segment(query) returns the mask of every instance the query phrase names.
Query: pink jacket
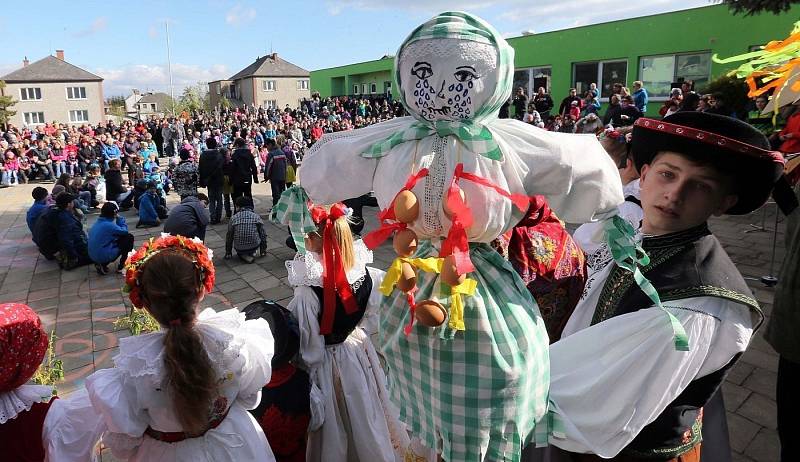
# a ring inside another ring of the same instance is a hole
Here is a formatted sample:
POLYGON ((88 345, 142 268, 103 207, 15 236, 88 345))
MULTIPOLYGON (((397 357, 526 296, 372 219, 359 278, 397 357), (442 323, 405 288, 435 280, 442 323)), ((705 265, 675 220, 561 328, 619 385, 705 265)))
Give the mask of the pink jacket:
POLYGON ((67 154, 65 153, 63 149, 54 149, 52 150, 51 151, 51 160, 55 162, 66 161, 67 157, 67 154))
POLYGON ((4 161, 5 169, 11 171, 18 170, 19 166, 17 161, 16 158, 5 158, 4 161))

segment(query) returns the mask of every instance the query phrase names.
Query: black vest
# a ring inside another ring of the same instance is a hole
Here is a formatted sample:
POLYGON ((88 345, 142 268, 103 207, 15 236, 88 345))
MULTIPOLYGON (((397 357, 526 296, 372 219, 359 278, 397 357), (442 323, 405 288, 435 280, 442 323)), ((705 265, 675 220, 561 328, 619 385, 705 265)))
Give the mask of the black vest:
MULTIPOLYGON (((352 289, 358 310, 351 314, 347 313, 341 300, 337 292, 336 301, 335 313, 332 332, 325 336, 325 345, 332 345, 344 342, 350 334, 357 326, 363 317, 367 306, 368 300, 372 290, 372 280, 367 270, 364 277, 351 284, 352 289)), ((318 318, 321 321, 324 308, 324 292, 323 287, 311 286, 319 301, 320 307, 318 318)))
MULTIPOLYGON (((646 237, 641 245, 651 258, 650 264, 642 269, 643 274, 652 282, 663 302, 702 296, 716 297, 734 301, 748 306, 759 318, 758 325, 763 316, 756 300, 749 295, 750 291, 741 275, 718 241, 704 224, 688 230, 663 236, 646 237)), ((623 450, 623 454, 643 458, 669 460, 687 451, 701 441, 702 409, 723 381, 729 369, 738 359, 738 354, 723 368, 711 374, 695 380, 650 424, 623 450)), ((591 324, 649 307, 654 304, 634 281, 631 273, 615 265, 608 277, 603 288, 591 324)))

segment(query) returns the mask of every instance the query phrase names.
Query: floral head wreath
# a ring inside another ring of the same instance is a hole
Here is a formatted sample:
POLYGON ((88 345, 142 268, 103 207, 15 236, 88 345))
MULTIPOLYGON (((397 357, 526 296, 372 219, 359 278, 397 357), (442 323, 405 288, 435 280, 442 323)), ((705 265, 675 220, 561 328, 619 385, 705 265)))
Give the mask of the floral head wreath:
POLYGON ((163 233, 160 238, 151 238, 137 250, 129 255, 125 267, 125 285, 122 292, 127 293, 134 307, 143 307, 142 303, 139 280, 144 266, 152 257, 166 250, 178 250, 190 257, 199 271, 202 283, 207 292, 212 292, 215 280, 215 269, 212 261, 213 257, 213 251, 206 247, 200 239, 196 238, 191 239, 181 236, 175 236, 163 233))
POLYGON ((631 140, 631 133, 623 134, 618 131, 614 129, 607 129, 601 134, 600 138, 602 139, 606 138, 611 139, 620 143, 629 143, 631 140))

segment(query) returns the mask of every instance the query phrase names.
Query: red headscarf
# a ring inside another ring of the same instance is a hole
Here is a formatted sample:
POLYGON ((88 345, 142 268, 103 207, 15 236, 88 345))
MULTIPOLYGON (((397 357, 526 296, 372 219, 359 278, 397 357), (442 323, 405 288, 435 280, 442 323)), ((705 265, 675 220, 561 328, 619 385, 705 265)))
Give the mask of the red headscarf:
POLYGON ((0 304, 0 351, 3 355, 0 359, 0 393, 13 390, 26 383, 34 374, 40 365, 48 348, 48 337, 41 324, 41 319, 28 305, 13 303, 0 304))

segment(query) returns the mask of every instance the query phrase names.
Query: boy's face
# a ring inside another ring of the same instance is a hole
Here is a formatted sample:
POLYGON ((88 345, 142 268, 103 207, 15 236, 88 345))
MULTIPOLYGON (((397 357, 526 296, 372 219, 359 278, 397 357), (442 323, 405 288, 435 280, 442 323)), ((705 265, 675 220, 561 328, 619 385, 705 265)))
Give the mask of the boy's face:
POLYGON ((712 215, 719 216, 736 204, 738 197, 730 193, 731 187, 730 180, 711 167, 699 165, 680 154, 668 151, 662 151, 656 155, 652 163, 643 166, 641 173, 641 199, 644 215, 642 228, 645 233, 659 235, 682 231, 704 223, 712 215))

